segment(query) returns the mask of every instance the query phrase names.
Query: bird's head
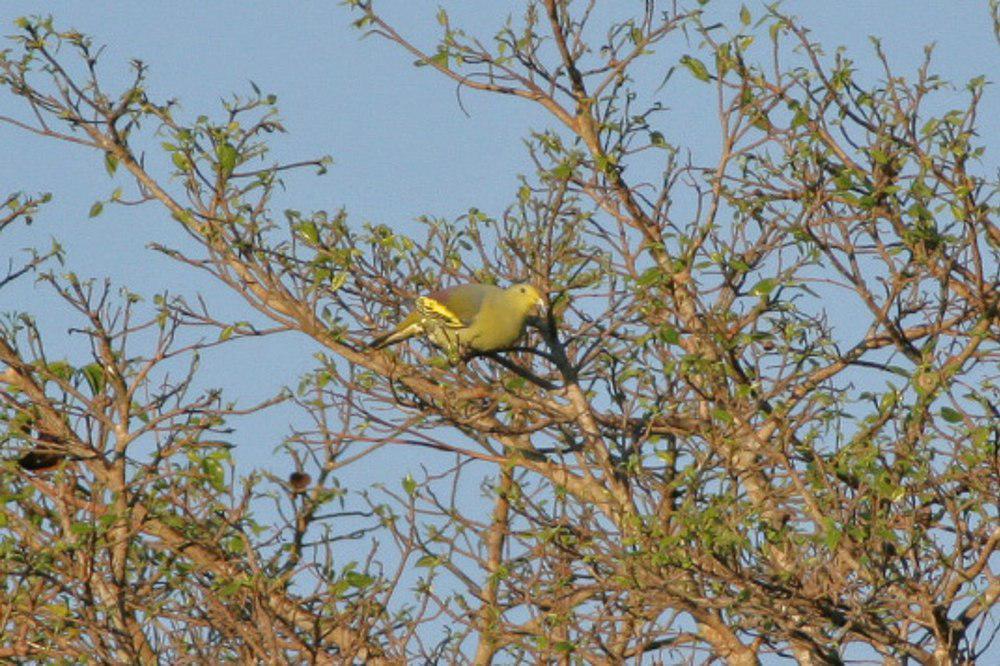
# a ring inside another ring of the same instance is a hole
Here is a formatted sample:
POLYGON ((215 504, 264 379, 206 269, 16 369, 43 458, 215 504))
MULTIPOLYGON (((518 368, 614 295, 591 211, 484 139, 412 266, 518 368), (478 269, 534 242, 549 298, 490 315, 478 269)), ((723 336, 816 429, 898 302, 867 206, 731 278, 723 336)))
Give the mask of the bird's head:
POLYGON ((506 291, 512 296, 514 301, 524 313, 537 311, 545 304, 541 294, 533 285, 525 283, 511 285, 506 291))

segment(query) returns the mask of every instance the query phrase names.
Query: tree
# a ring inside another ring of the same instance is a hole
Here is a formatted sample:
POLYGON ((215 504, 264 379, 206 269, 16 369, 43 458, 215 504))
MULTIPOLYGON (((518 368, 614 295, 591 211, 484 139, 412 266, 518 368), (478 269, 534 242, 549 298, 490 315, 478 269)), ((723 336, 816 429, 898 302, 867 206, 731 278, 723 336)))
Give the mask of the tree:
MULTIPOLYGON (((997 183, 984 176, 976 120, 986 81, 973 79, 960 95, 932 73, 929 57, 912 75, 885 71, 870 85, 843 52, 828 55, 795 18, 770 8, 729 30, 706 8, 682 10, 648 1, 640 12, 608 20, 588 2, 535 1, 488 40, 465 33, 441 10, 442 40, 433 50, 414 45, 364 0, 350 1, 359 28, 395 43, 466 90, 518 97, 544 108, 555 122, 529 137, 531 167, 509 208, 496 217, 474 209, 458 220, 427 220, 423 236, 349 221, 344 213, 272 211, 269 200, 290 168, 325 168, 323 159, 271 166, 267 139, 281 128, 273 98, 258 91, 226 101, 221 117, 187 120, 146 86, 146 65, 134 62, 134 81, 119 91, 104 86, 93 41, 45 19, 25 19, 0 64, 7 105, 18 99, 21 113, 2 117, 25 130, 90 147, 111 173, 126 171, 135 192, 116 191, 107 202, 161 205, 197 249, 155 248, 234 291, 269 325, 223 320, 181 296, 153 298, 43 269, 59 252, 37 253, 3 283, 35 273, 77 313, 91 353, 57 361, 31 315, 10 314, 0 337, 5 424, 13 459, 34 448, 34 472, 12 460, 3 471, 4 657, 118 661, 399 662, 425 660, 588 663, 713 658, 748 665, 774 653, 806 663, 841 663, 858 644, 894 663, 972 663, 996 634, 998 516, 1000 232, 994 220, 997 183), (283 396, 314 424, 293 434, 283 448, 297 472, 287 481, 256 474, 236 479, 226 435, 247 410, 198 384, 198 354, 241 338, 306 333, 323 352, 314 371, 283 396), (374 351, 367 343, 420 291, 468 280, 534 283, 548 296, 546 313, 522 347, 454 362, 426 343, 374 351), (709 163, 687 151, 665 107, 634 69, 683 35, 698 41, 676 72, 702 81, 717 107, 720 148, 709 163), (458 462, 355 495, 336 485, 337 471, 385 445, 449 452, 458 462), (481 515, 462 500, 467 476, 481 477, 489 507, 481 515), (343 564, 342 541, 372 538, 368 561, 343 564), (831 299, 854 303, 857 319, 835 321, 831 299), (940 97, 961 108, 937 114, 927 110, 940 97), (160 144, 170 166, 153 165, 160 144)), ((17 194, 8 199, 3 228, 36 211, 42 200, 17 194)))

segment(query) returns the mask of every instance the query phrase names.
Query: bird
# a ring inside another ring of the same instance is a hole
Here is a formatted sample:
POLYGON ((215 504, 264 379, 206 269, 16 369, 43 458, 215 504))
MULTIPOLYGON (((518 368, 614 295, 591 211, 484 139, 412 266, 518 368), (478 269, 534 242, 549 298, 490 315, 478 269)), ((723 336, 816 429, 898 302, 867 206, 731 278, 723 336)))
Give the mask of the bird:
POLYGON ((545 303, 538 290, 530 284, 520 283, 505 288, 479 283, 467 283, 443 289, 416 299, 414 309, 393 330, 378 337, 369 344, 371 348, 380 349, 418 335, 425 335, 435 345, 448 351, 450 357, 454 358, 460 350, 486 353, 507 349, 513 346, 524 333, 528 318, 545 303))
POLYGON ((66 458, 66 454, 60 445, 62 440, 56 436, 43 432, 38 432, 35 437, 39 444, 16 460, 21 469, 31 472, 44 472, 55 468, 66 458))

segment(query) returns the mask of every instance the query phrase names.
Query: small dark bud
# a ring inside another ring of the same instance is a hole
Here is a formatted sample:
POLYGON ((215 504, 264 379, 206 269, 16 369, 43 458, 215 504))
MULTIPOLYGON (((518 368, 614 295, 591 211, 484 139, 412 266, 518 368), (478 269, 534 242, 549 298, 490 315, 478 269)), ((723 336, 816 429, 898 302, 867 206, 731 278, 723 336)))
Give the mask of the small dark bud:
POLYGON ((291 489, 296 493, 300 493, 307 490, 312 481, 311 476, 306 473, 297 471, 291 473, 288 480, 291 489))

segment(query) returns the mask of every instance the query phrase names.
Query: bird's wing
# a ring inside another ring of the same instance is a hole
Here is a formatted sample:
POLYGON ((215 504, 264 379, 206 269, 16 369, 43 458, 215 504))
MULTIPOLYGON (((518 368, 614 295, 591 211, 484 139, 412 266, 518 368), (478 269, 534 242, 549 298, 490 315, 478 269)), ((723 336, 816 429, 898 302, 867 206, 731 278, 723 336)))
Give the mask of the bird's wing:
POLYGON ((436 319, 449 328, 461 328, 469 326, 481 309, 483 300, 488 290, 485 286, 468 284, 456 286, 435 292, 426 297, 417 299, 417 307, 425 317, 436 319))
POLYGON ((442 303, 434 298, 430 297, 420 297, 415 300, 415 305, 423 320, 437 321, 442 325, 449 328, 461 328, 466 325, 458 315, 442 303))

